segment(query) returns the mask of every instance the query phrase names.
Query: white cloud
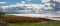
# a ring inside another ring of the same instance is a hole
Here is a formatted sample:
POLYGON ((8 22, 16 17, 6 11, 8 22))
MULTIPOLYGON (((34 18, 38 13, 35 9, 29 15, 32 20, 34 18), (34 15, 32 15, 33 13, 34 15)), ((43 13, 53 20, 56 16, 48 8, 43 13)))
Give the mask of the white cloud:
MULTIPOLYGON (((51 4, 52 3, 47 3, 43 4, 45 5, 44 9, 47 10, 48 10, 52 9, 51 4)), ((53 4, 52 4, 52 5, 56 6, 53 4)))
POLYGON ((49 0, 42 0, 43 3, 51 1, 49 0))
MULTIPOLYGON (((44 10, 50 10, 54 8, 51 7, 51 3, 47 3, 47 2, 43 4, 22 4, 22 3, 19 3, 19 2, 14 5, 9 5, 9 6, 2 6, 3 9, 13 8, 12 7, 21 7, 25 9, 24 11, 28 9, 32 10, 31 9, 34 10, 35 12, 34 13, 38 12, 38 13, 40 13, 40 11, 44 11, 44 10), (43 10, 40 9, 43 9, 43 10), (46 6, 48 6, 46 7, 46 6), (3 8, 4 7, 4 8, 3 8), (35 11, 36 10, 36 11, 35 11), (40 11, 39 10, 40 10, 40 11)), ((55 4, 52 4, 53 5, 55 6, 55 4)), ((25 1, 24 1, 25 2, 25 1)), ((23 11, 22 12, 23 12, 23 11)))
POLYGON ((10 6, 1 6, 2 9, 5 9, 9 7, 10 6))
POLYGON ((31 11, 32 10, 16 10, 19 12, 27 13, 31 11))
POLYGON ((24 7, 29 9, 30 8, 36 9, 40 9, 44 7, 44 5, 40 4, 26 4, 18 3, 14 5, 5 6, 1 6, 3 9, 9 8, 12 7, 24 7), (5 8, 3 8, 3 7, 4 7, 5 8))
MULTIPOLYGON (((17 12, 23 12, 23 13, 27 13, 27 14, 30 13, 31 15, 32 13, 34 14, 34 13, 40 13, 40 12, 43 12, 44 13, 44 11, 40 9, 49 10, 53 9, 50 5, 51 3, 45 3, 45 4, 22 4, 22 3, 16 3, 15 5, 9 5, 9 6, 2 6, 3 9, 13 8, 12 7, 21 7, 24 8, 25 10, 17 10, 17 12), (35 12, 32 12, 32 10, 34 10, 35 12), (30 10, 27 10, 27 9, 30 9, 30 10), (48 6, 46 7, 46 6, 48 6), (31 10, 31 9, 33 9, 31 10), (40 10, 40 11, 39 11, 40 10)), ((54 14, 50 15, 51 12, 49 12, 48 14, 46 14, 46 16, 53 16, 54 14)), ((57 13, 60 13, 60 11, 57 12, 57 13)), ((55 6, 55 4, 51 4, 55 6)), ((43 14, 44 15, 44 14, 43 14)), ((56 15, 55 15, 56 16, 56 15)))
POLYGON ((0 2, 0 4, 6 4, 6 2, 0 2))
POLYGON ((18 10, 18 12, 21 11, 20 12, 31 13, 29 12, 33 13, 39 13, 43 11, 43 10, 40 10, 44 8, 44 10, 51 10, 49 9, 51 8, 49 3, 43 4, 28 4, 16 3, 15 5, 3 6, 1 7, 4 9, 7 9, 15 7, 21 7, 25 9, 25 10, 18 10), (49 7, 44 7, 47 5, 49 7), (5 8, 3 8, 3 7, 4 7, 5 8), (29 11, 28 10, 29 8, 29 11), (31 10, 33 11, 30 11, 31 10))
POLYGON ((60 14, 60 11, 56 12, 59 14, 60 14))
MULTIPOLYGON (((43 3, 49 2, 50 0, 42 0, 43 3)), ((57 1, 60 2, 60 0, 53 0, 53 1, 57 1)), ((52 0, 51 1, 52 1, 52 0)))
POLYGON ((9 6, 1 6, 2 9, 9 9, 7 8, 18 7, 15 5, 11 5, 9 6))
POLYGON ((50 7, 50 3, 40 4, 24 4, 17 2, 19 3, 17 3, 14 5, 5 6, 1 6, 4 10, 5 9, 16 7, 20 7, 25 8, 26 11, 28 9, 32 10, 30 9, 34 10, 36 14, 37 11, 39 13, 39 10, 42 11, 44 10, 41 10, 41 9, 45 8, 43 9, 45 10, 49 10, 53 8, 50 7), (49 7, 45 7, 47 5, 49 7), (4 7, 5 8, 3 8, 3 7, 4 7), (36 10, 36 11, 35 11, 35 10, 36 10))
POLYGON ((59 2, 60 2, 60 0, 54 0, 59 2))
POLYGON ((22 5, 23 4, 27 3, 25 1, 21 1, 22 5))

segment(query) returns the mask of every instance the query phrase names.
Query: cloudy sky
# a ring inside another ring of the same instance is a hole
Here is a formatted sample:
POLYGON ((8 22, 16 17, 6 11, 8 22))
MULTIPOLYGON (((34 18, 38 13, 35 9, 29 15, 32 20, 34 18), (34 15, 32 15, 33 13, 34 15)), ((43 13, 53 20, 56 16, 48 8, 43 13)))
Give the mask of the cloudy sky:
POLYGON ((0 0, 0 11, 1 9, 5 12, 11 14, 38 14, 49 15, 60 16, 60 0, 0 0))

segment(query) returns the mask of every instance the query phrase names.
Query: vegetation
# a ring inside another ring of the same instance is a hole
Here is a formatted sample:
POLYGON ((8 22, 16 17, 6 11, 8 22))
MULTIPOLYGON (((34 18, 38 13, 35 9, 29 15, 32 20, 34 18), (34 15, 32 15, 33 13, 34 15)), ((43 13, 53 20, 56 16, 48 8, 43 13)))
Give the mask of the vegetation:
MULTIPOLYGON (((4 20, 3 25, 2 26, 4 25, 4 26, 60 26, 60 21, 56 21, 56 20, 50 20, 50 19, 46 19, 46 18, 36 18, 36 17, 34 17, 32 18, 32 17, 25 17, 25 16, 13 16, 13 15, 5 15, 5 14, 1 14, 4 20), (8 24, 5 23, 10 22, 8 24), (50 22, 52 22, 50 23, 50 22), (3 16, 4 15, 4 16, 3 16), (46 21, 46 22, 45 22, 46 21)), ((1 26, 1 25, 0 25, 1 26)))
POLYGON ((57 22, 52 24, 46 23, 21 23, 23 24, 19 23, 9 23, 8 26, 60 26, 60 22, 57 22))
POLYGON ((34 18, 22 16, 16 16, 10 15, 6 15, 5 17, 4 15, 4 19, 6 22, 10 22, 8 24, 8 26, 60 26, 60 21, 52 20, 44 18, 35 18, 37 17, 34 18), (46 22, 45 23, 45 21, 46 21, 46 22), (51 23, 50 24, 50 22, 51 22, 51 23))
POLYGON ((34 18, 30 17, 20 16, 12 16, 14 15, 6 16, 8 15, 4 16, 4 20, 7 22, 12 23, 20 23, 31 22, 29 23, 36 22, 49 22, 47 23, 52 22, 55 20, 51 20, 46 18, 40 18, 32 17, 34 18))

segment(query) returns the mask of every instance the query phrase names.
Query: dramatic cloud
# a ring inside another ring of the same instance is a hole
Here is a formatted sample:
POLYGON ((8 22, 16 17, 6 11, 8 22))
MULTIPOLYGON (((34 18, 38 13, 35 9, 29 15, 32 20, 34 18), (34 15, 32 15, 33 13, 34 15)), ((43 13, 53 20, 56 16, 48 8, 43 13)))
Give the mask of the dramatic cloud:
POLYGON ((6 10, 7 12, 11 13, 15 12, 13 13, 25 14, 43 14, 50 15, 54 16, 52 15, 56 16, 60 15, 60 2, 59 1, 51 0, 42 0, 46 2, 43 4, 25 4, 25 1, 19 2, 14 5, 4 6, 2 6, 0 7, 6 10), (3 8, 3 7, 4 7, 5 8, 3 8))
MULTIPOLYGON (((17 5, 3 6, 1 8, 3 8, 3 9, 9 9, 10 10, 12 7, 13 9, 20 9, 20 10, 23 9, 25 13, 28 13, 29 12, 29 13, 39 13, 39 11, 38 10, 41 10, 44 7, 44 5, 39 5, 39 4, 16 4, 17 5), (25 12, 25 10, 28 10, 25 12), (27 11, 29 11, 27 12, 27 11), (4 7, 4 8, 3 7, 4 7), (30 11, 29 10, 30 10, 30 11), (35 11, 35 12, 34 12, 35 11)), ((21 12, 23 12, 22 10, 21 12)), ((19 11, 17 10, 17 11, 19 11)))

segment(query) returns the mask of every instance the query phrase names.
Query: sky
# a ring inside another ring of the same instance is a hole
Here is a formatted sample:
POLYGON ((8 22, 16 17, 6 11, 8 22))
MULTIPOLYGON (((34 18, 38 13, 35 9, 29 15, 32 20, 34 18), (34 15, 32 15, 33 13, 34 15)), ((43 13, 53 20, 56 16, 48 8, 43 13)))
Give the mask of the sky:
POLYGON ((38 4, 42 3, 41 0, 0 0, 0 2, 6 2, 5 6, 6 5, 16 4, 17 2, 22 3, 29 4, 33 3, 34 4, 38 4))
POLYGON ((39 14, 48 15, 52 16, 50 15, 59 16, 60 16, 60 0, 0 0, 0 10, 2 10, 6 13, 11 14, 39 14))

